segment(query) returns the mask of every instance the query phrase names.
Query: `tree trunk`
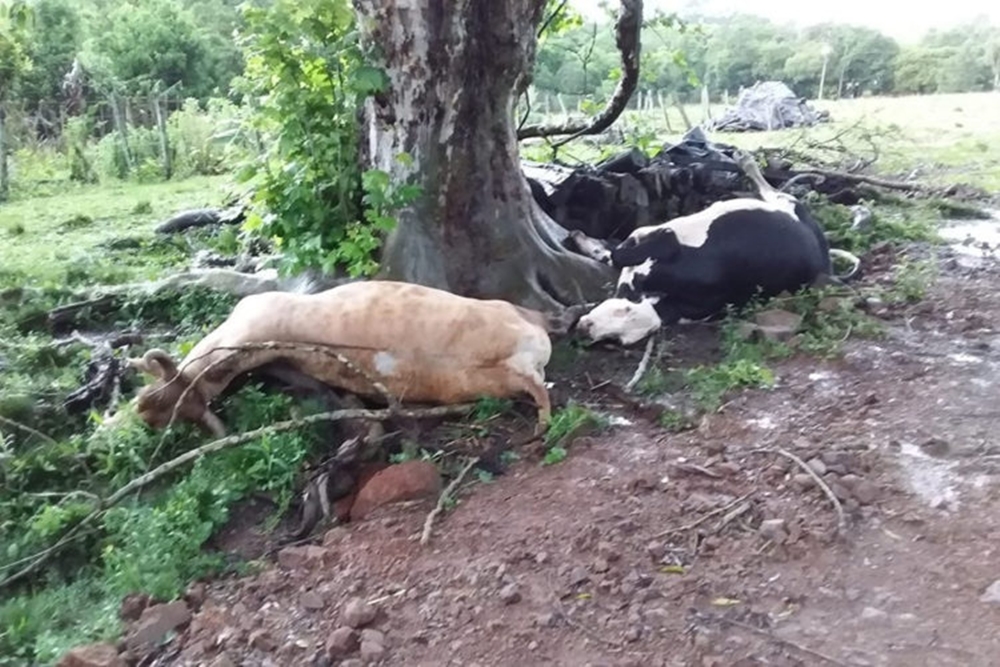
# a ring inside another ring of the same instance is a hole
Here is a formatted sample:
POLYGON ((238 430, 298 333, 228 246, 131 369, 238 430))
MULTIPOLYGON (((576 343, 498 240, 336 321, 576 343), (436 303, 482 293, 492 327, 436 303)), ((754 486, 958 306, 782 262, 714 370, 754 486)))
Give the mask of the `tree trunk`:
POLYGON ((536 33, 546 0, 354 0, 365 40, 380 51, 390 82, 387 90, 366 103, 362 150, 369 166, 387 171, 396 181, 420 185, 423 193, 418 201, 397 214, 398 224, 384 244, 380 277, 422 284, 477 298, 498 298, 545 310, 603 298, 610 276, 609 268, 565 249, 560 242, 568 234, 537 207, 519 167, 515 112, 516 96, 529 85, 535 54, 536 33), (395 159, 404 152, 413 158, 412 164, 395 159))
POLYGON ((8 200, 9 194, 8 150, 7 149, 5 121, 6 123, 6 111, 3 102, 0 100, 0 202, 8 200))

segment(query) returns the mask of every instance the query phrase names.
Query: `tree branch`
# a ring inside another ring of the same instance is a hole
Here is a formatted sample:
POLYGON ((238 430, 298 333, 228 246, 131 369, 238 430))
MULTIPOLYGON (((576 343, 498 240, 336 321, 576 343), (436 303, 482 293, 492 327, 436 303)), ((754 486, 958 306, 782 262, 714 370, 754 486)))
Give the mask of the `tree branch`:
POLYGON ((72 527, 59 541, 37 554, 26 567, 0 581, 0 590, 22 579, 35 571, 55 553, 75 538, 80 529, 94 521, 127 496, 172 471, 205 455, 247 443, 262 436, 291 430, 315 423, 356 419, 384 420, 395 417, 422 418, 446 416, 466 413, 475 407, 472 403, 399 410, 382 410, 348 409, 320 413, 297 419, 282 421, 247 432, 218 439, 184 453, 127 483, 108 498, 100 502, 98 507, 72 527))
POLYGON ((617 46, 621 55, 622 67, 622 76, 605 108, 590 120, 582 123, 574 122, 552 125, 531 125, 518 130, 518 140, 559 135, 571 135, 555 144, 556 148, 580 136, 602 132, 611 126, 625 109, 638 84, 641 43, 640 39, 643 8, 642 0, 621 0, 621 6, 615 28, 617 46))

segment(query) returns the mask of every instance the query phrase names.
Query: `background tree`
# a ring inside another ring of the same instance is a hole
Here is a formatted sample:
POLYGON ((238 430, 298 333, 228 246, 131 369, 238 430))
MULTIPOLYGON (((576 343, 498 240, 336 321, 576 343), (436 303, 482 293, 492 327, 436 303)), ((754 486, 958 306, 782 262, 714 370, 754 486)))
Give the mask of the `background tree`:
POLYGON ((9 194, 8 149, 6 126, 6 116, 9 97, 18 79, 28 69, 30 62, 25 44, 31 14, 27 3, 19 0, 0 4, 0 201, 6 200, 9 194))

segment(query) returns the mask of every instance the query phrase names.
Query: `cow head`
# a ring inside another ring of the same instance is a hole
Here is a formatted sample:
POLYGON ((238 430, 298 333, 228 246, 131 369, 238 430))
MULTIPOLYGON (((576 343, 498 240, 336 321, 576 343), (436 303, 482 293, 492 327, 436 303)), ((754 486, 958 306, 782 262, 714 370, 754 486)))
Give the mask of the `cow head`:
POLYGON ((225 429, 220 419, 209 410, 207 403, 197 388, 189 388, 189 383, 178 371, 177 365, 168 353, 159 349, 148 350, 142 358, 129 358, 128 365, 156 378, 153 382, 139 390, 135 400, 137 414, 153 429, 162 429, 169 425, 176 409, 176 419, 196 423, 217 437, 225 436, 225 429))
POLYGON ((611 298, 601 303, 578 321, 577 329, 592 342, 604 340, 616 340, 623 345, 630 345, 642 340, 661 326, 662 322, 654 307, 661 297, 645 297, 637 302, 622 298, 611 298))

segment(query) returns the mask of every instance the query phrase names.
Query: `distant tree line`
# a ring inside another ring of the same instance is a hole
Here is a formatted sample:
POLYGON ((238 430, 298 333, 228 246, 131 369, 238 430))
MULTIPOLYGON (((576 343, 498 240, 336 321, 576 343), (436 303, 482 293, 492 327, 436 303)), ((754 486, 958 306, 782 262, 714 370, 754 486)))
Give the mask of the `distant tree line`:
MULTIPOLYGON (((757 16, 739 15, 723 20, 694 16, 679 22, 674 19, 650 19, 644 30, 640 91, 669 91, 690 102, 697 99, 704 84, 715 99, 727 90, 734 94, 742 86, 749 86, 759 80, 782 80, 801 96, 816 98, 826 58, 825 98, 877 95, 1000 90, 1000 27, 983 20, 944 31, 930 31, 918 44, 901 47, 896 41, 874 29, 843 24, 819 24, 800 31, 757 16)), ((539 49, 535 80, 536 90, 599 99, 609 93, 616 79, 618 63, 612 32, 605 26, 582 23, 543 39, 539 49)))
MULTIPOLYGON (((0 33, 0 108, 32 121, 36 133, 60 133, 65 115, 76 115, 98 103, 122 116, 114 101, 169 92, 173 99, 194 98, 205 104, 209 98, 226 97, 239 103, 239 81, 245 65, 237 34, 244 20, 240 5, 271 6, 271 0, 0 0, 0 8, 20 3, 29 6, 31 17, 15 35, 9 26, 0 33)), ((828 23, 799 31, 756 16, 742 15, 723 20, 693 16, 685 19, 650 17, 644 29, 640 91, 674 94, 682 101, 695 101, 705 85, 713 98, 765 79, 784 80, 801 96, 816 97, 826 59, 825 96, 831 98, 863 95, 979 91, 1000 88, 1000 28, 984 20, 945 31, 931 31, 917 45, 900 47, 894 40, 870 28, 828 23)), ((578 16, 562 14, 541 38, 534 80, 536 90, 602 101, 617 81, 619 61, 609 22, 585 24, 578 16)))

